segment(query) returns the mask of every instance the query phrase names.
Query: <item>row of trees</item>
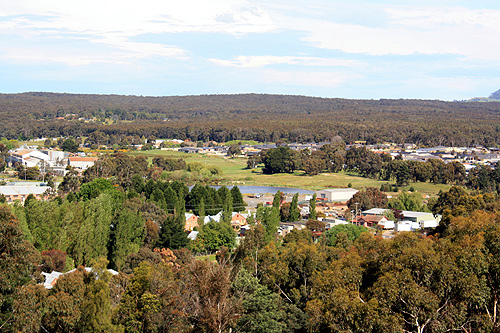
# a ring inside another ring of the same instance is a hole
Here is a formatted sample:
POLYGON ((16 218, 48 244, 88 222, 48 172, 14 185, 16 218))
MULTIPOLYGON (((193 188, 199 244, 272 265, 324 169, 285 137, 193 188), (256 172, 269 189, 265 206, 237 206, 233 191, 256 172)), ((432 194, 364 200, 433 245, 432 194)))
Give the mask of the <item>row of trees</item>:
POLYGON ((465 185, 473 189, 490 192, 500 189, 500 171, 493 169, 488 166, 481 166, 467 173, 464 166, 456 161, 446 163, 440 159, 430 159, 425 162, 419 161, 404 161, 400 156, 393 159, 389 154, 377 154, 363 147, 352 147, 346 151, 344 142, 339 142, 335 144, 325 144, 318 150, 312 152, 308 150, 295 151, 288 147, 280 147, 263 151, 259 156, 249 157, 247 164, 249 168, 254 168, 260 163, 264 163, 263 172, 271 174, 276 173, 290 173, 300 169, 311 175, 315 175, 321 172, 331 172, 348 171, 355 172, 365 177, 386 180, 394 180, 397 186, 406 185, 410 182, 432 182, 438 184, 448 184, 465 185))

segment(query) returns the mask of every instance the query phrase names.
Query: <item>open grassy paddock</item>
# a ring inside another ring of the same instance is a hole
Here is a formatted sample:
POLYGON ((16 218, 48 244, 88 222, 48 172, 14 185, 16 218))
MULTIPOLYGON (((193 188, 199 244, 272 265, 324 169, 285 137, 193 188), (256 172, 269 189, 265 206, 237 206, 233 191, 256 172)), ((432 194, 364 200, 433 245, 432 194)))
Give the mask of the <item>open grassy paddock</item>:
MULTIPOLYGON (((263 174, 260 167, 253 170, 247 169, 246 158, 230 158, 223 156, 196 154, 190 154, 169 150, 153 150, 149 151, 139 151, 129 153, 136 156, 140 155, 148 157, 150 160, 156 156, 182 158, 188 163, 195 162, 218 167, 222 170, 223 185, 252 185, 293 187, 311 190, 318 190, 326 188, 348 187, 349 183, 353 188, 360 189, 373 186, 378 188, 387 181, 378 180, 365 178, 355 174, 342 172, 338 173, 324 173, 314 176, 309 176, 300 171, 290 174, 277 174, 269 175, 263 174)), ((434 196, 441 190, 446 191, 450 186, 441 184, 437 185, 430 183, 412 183, 403 189, 407 189, 411 186, 417 191, 425 195, 434 196)))

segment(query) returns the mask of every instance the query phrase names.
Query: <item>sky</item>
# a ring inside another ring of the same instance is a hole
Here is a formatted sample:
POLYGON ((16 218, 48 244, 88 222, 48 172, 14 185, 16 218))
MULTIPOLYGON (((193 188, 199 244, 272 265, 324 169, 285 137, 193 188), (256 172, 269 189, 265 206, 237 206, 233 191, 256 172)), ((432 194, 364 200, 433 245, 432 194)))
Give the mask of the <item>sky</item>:
POLYGON ((277 0, 143 0, 139 1, 91 0, 79 1, 57 0, 0 0, 0 93, 16 93, 34 91, 155 96, 258 93, 315 96, 329 98, 373 99, 388 98, 460 100, 489 95, 500 88, 500 4, 499 0, 453 1, 401 0, 395 1, 277 0))

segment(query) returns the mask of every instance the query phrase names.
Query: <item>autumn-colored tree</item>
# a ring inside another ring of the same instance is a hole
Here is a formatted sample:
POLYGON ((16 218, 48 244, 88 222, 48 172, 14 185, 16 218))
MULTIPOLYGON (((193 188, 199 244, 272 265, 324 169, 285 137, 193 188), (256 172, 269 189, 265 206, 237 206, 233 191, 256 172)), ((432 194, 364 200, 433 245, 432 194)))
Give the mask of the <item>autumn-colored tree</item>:
POLYGON ((12 329, 16 332, 40 332, 42 325, 42 318, 46 310, 46 306, 48 291, 41 285, 28 284, 20 287, 17 291, 13 305, 13 309, 15 314, 13 317, 12 329))
POLYGON ((367 210, 373 208, 387 208, 388 199, 386 194, 383 193, 378 189, 374 187, 369 187, 364 190, 358 191, 347 203, 350 210, 355 210, 356 208, 362 211, 367 210))
POLYGON ((241 300, 234 297, 231 292, 231 282, 233 278, 233 270, 231 265, 226 263, 216 264, 212 262, 195 260, 188 267, 186 278, 182 283, 184 288, 191 294, 187 300, 187 310, 191 317, 191 321, 196 331, 200 330, 220 333, 225 332, 236 324, 239 312, 241 314, 241 300))
POLYGON ((42 251, 41 253, 43 264, 41 264, 45 267, 41 268, 45 271, 50 272, 54 270, 59 272, 63 272, 65 270, 66 266, 67 255, 64 251, 58 250, 52 249, 54 250, 42 251))

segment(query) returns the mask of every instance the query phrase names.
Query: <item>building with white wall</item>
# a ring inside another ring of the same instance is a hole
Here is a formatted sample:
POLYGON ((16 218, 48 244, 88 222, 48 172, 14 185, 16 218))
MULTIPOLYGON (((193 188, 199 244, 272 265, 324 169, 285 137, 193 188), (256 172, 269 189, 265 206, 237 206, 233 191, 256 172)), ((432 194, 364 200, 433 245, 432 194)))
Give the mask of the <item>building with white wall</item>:
POLYGON ((341 202, 345 202, 351 199, 358 191, 358 190, 351 188, 334 188, 332 189, 326 189, 318 191, 316 191, 316 195, 320 200, 329 201, 341 202))
POLYGON ((94 165, 98 158, 96 157, 79 157, 73 156, 75 157, 69 157, 68 160, 68 165, 77 169, 84 170, 94 165))

